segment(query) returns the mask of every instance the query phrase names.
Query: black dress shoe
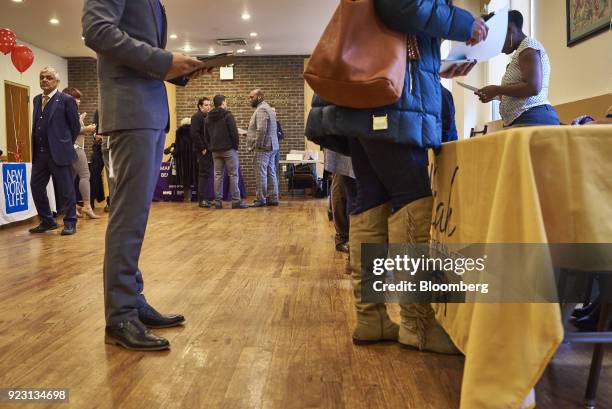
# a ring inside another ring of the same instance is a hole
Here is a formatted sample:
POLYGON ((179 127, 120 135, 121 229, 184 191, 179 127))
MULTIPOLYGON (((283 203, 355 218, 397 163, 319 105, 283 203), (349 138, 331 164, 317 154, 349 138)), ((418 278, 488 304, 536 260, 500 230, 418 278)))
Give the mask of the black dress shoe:
POLYGON ((584 306, 581 308, 577 308, 572 312, 571 317, 573 319, 579 319, 584 317, 592 313, 595 308, 599 305, 599 301, 595 299, 595 301, 588 304, 588 305, 584 306))
POLYGON ((62 236, 73 235, 76 233, 76 226, 64 226, 64 227, 61 232, 61 234, 62 236))
POLYGON ((105 327, 105 343, 109 344, 118 345, 130 350, 145 351, 155 351, 169 349, 170 345, 169 341, 164 338, 155 335, 140 322, 137 320, 126 320, 114 325, 105 327))
POLYGON ((571 323, 581 332, 592 332, 597 331, 598 322, 599 322, 600 313, 601 307, 600 309, 601 304, 598 303, 596 307, 587 315, 586 315, 581 318, 575 320, 571 323))
POLYGON ((266 204, 266 206, 273 207, 279 206, 279 201, 268 201, 266 204))
POLYGON ((349 253, 349 247, 347 243, 339 243, 335 245, 336 251, 347 253, 349 253))
POLYGON ((232 209, 244 209, 249 208, 249 206, 245 204, 241 201, 239 202, 233 202, 232 205, 232 209))
POLYGON ((162 315, 152 307, 149 305, 138 309, 139 319, 143 324, 150 328, 164 328, 176 326, 181 325, 185 320, 184 316, 179 314, 167 315, 162 315))
POLYGON ((45 223, 40 223, 37 227, 29 229, 29 233, 34 234, 39 234, 44 233, 47 231, 54 230, 58 228, 58 224, 48 225, 43 224, 45 223))
POLYGON ((266 205, 266 203, 258 200, 256 200, 249 206, 253 208, 265 207, 266 205))

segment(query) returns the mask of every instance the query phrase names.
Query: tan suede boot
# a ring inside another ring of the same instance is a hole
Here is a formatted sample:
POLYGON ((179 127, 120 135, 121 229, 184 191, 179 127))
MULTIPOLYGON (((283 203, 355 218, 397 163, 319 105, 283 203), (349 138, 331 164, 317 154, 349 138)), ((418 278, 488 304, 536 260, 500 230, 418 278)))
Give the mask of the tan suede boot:
MULTIPOLYGON (((446 354, 460 354, 448 335, 436 320, 434 312, 430 304, 400 304, 401 321, 398 341, 402 346, 416 348, 420 350, 446 354)), ((389 243, 402 243, 425 244, 429 243, 433 202, 432 196, 409 203, 389 218, 389 243)))
POLYGON ((352 337, 354 345, 361 345, 385 341, 397 341, 399 327, 389 317, 384 303, 377 304, 361 302, 361 287, 362 283, 361 270, 361 243, 387 243, 388 238, 387 221, 391 211, 390 204, 385 204, 356 215, 350 215, 350 231, 349 238, 350 260, 352 273, 351 277, 353 286, 357 321, 352 337))

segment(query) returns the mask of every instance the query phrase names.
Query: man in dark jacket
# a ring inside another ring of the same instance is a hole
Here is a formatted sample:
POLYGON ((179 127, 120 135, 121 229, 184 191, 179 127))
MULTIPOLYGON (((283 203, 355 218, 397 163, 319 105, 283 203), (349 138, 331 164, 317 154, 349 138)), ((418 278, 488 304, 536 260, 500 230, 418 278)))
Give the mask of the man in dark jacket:
POLYGON ((242 202, 238 185, 239 179, 238 173, 239 169, 239 157, 238 153, 239 141, 239 136, 237 126, 234 118, 231 112, 227 110, 227 104, 225 96, 221 95, 216 95, 213 99, 214 109, 210 111, 205 120, 203 138, 205 146, 212 152, 214 164, 215 180, 215 208, 222 209, 223 185, 223 176, 224 168, 227 168, 230 180, 230 187, 232 198, 232 209, 243 209, 249 207, 242 202))
POLYGON ((198 202, 200 207, 210 208, 211 204, 205 196, 208 179, 210 176, 213 165, 212 153, 208 149, 204 141, 204 127, 205 119, 211 109, 211 101, 206 97, 198 99, 197 112, 191 117, 191 123, 190 132, 194 150, 196 152, 198 164, 198 202))

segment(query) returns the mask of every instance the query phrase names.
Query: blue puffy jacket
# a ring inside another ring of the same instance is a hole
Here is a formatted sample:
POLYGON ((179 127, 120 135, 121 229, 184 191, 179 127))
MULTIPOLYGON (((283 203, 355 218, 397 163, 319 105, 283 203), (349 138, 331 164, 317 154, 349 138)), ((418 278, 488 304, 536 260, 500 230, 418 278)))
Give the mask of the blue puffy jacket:
POLYGON ((438 148, 441 144, 442 125, 440 116, 441 106, 440 78, 439 74, 441 58, 440 53, 441 38, 459 41, 466 41, 470 38, 474 19, 468 11, 447 4, 446 0, 374 0, 377 13, 384 23, 392 29, 417 36, 421 58, 408 63, 402 96, 395 104, 373 109, 353 109, 332 105, 318 98, 313 99, 313 106, 308 119, 306 134, 309 138, 319 143, 326 138, 333 138, 338 135, 353 137, 359 137, 402 144, 410 144, 425 148, 438 148), (373 117, 387 115, 388 129, 373 131, 373 117))

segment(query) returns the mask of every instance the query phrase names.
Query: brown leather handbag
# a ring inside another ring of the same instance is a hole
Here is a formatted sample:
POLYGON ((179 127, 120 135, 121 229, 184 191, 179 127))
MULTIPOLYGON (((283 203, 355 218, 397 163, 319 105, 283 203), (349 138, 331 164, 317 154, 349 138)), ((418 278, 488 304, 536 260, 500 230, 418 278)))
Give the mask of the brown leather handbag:
POLYGON ((363 109, 380 107, 392 104, 398 101, 402 94, 406 71, 407 53, 407 35, 394 31, 385 26, 376 13, 373 0, 342 0, 319 41, 311 57, 304 74, 304 78, 316 93, 325 100, 340 106, 363 109))

